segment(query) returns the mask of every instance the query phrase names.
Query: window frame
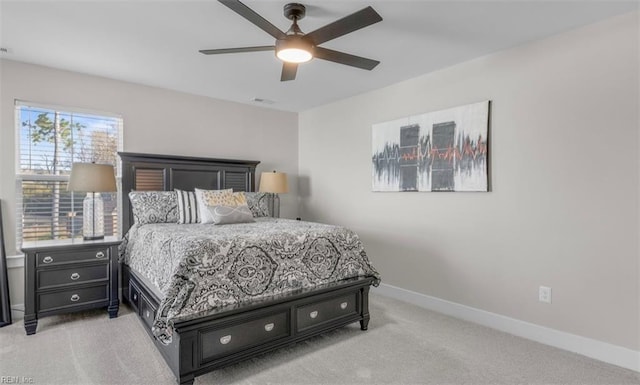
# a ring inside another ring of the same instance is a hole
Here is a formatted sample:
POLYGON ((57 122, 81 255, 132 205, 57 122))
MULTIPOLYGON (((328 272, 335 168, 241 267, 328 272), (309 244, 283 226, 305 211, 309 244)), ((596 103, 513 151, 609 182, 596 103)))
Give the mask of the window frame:
MULTIPOLYGON (((21 108, 36 108, 55 111, 65 114, 89 115, 98 117, 116 119, 118 123, 118 129, 117 152, 123 151, 124 143, 124 121, 122 115, 105 111, 95 110, 51 104, 33 102, 15 99, 14 104, 14 111, 15 157, 14 162, 15 184, 16 220, 15 227, 16 247, 19 253, 23 240, 23 197, 22 182, 26 181, 45 182, 69 182, 70 175, 23 174, 21 166, 21 125, 20 112, 21 108)), ((122 187, 121 183, 122 175, 122 163, 120 157, 116 155, 116 162, 115 169, 117 189, 117 226, 113 234, 121 238, 122 232, 122 187)), ((84 197, 76 197, 72 195, 73 199, 84 199, 84 197)))

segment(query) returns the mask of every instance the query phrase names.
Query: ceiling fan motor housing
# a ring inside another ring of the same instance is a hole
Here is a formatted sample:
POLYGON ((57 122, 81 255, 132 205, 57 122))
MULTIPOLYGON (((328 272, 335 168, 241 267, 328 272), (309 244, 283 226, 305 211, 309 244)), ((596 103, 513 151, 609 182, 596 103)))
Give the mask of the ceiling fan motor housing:
POLYGON ((303 19, 306 13, 306 9, 304 5, 299 3, 289 3, 284 6, 284 16, 290 20, 294 21, 303 19))

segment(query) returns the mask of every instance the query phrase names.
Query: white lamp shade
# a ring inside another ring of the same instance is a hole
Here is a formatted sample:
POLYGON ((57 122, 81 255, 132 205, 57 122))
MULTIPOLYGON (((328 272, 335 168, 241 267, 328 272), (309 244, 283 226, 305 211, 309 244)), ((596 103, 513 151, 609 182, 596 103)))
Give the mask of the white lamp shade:
POLYGON ((68 191, 85 192, 113 192, 117 191, 114 169, 112 165, 105 164, 85 163, 73 163, 70 179, 67 188, 68 191))
POLYGON ((261 175, 259 190, 260 192, 279 193, 288 193, 287 173, 273 172, 263 172, 261 175))

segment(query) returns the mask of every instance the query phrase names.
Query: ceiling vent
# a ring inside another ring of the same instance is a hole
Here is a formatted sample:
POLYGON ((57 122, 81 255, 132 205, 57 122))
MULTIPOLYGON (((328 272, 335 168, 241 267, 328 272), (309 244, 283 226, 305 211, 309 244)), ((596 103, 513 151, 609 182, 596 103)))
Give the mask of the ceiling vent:
POLYGON ((257 103, 270 104, 275 104, 275 101, 267 99, 255 97, 250 100, 257 103))

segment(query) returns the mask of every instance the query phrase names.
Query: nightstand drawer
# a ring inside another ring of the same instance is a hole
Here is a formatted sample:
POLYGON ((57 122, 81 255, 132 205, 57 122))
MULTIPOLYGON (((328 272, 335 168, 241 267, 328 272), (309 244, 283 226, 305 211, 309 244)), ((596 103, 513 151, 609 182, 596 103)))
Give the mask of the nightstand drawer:
POLYGON ((97 302, 107 302, 109 298, 108 288, 108 284, 91 287, 79 288, 40 294, 38 296, 38 311, 46 311, 61 308, 97 302))
POLYGON ((107 247, 96 248, 81 250, 58 251, 48 252, 40 252, 36 253, 36 266, 41 267, 52 266, 69 263, 73 263, 91 261, 105 261, 106 264, 109 260, 109 252, 107 247))
POLYGON ((37 289, 41 289, 70 284, 104 280, 105 282, 109 277, 109 264, 99 264, 99 265, 72 267, 64 269, 42 269, 37 272, 37 289))

